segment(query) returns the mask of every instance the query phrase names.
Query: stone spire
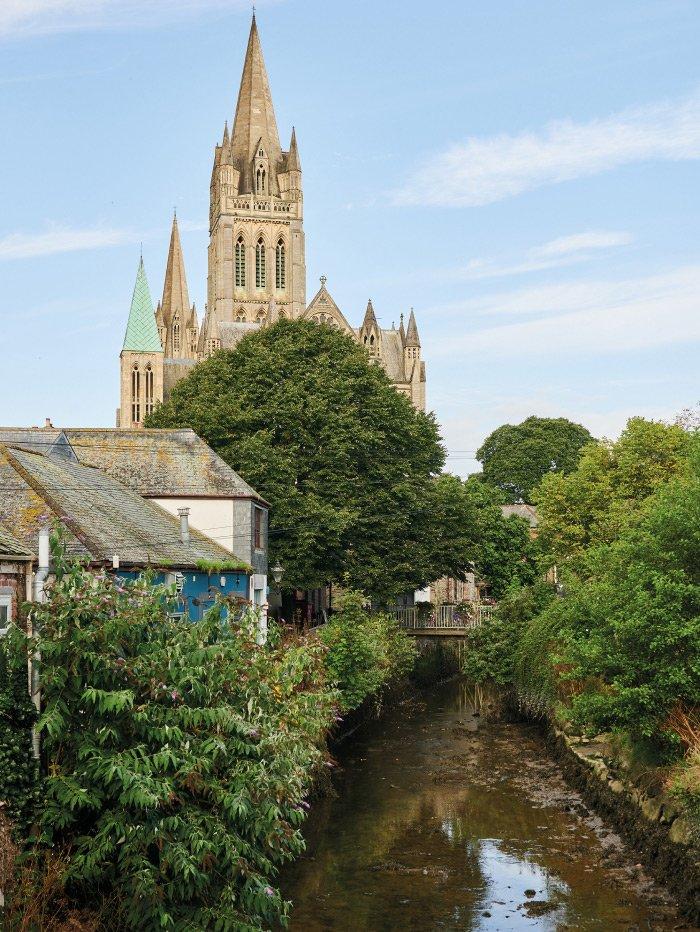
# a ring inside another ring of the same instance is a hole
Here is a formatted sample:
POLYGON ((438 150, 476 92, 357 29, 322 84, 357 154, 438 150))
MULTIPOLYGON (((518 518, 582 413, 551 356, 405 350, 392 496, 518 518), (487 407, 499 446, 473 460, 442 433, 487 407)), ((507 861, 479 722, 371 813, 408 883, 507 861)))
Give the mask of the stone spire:
POLYGON ((176 214, 174 214, 162 301, 159 310, 165 334, 164 346, 167 358, 189 358, 195 354, 198 325, 196 312, 194 305, 190 305, 184 262, 176 214))
POLYGON ((293 126, 289 150, 287 158, 287 171, 301 171, 300 160, 298 150, 295 128, 293 126))
POLYGON ((162 353, 163 349, 161 343, 142 256, 137 274, 122 352, 131 352, 162 353))
POLYGON ((368 302, 365 315, 363 322, 363 328, 369 329, 371 326, 378 327, 378 324, 371 299, 368 302))
POLYGON ((232 155, 235 166, 241 173, 241 193, 251 193, 253 180, 252 163, 261 148, 269 163, 272 181, 281 157, 281 149, 271 93, 256 22, 254 14, 249 39, 241 81, 231 140, 232 155))
POLYGON ((405 345, 408 347, 415 347, 420 348, 421 344, 419 339, 417 326, 413 308, 412 307, 406 334, 405 345))
POLYGON ((402 341, 405 346, 406 334, 404 324, 404 315, 402 312, 400 316, 400 322, 399 331, 402 341))
POLYGON ((178 313, 184 326, 190 315, 190 306, 183 254, 181 244, 177 219, 178 215, 174 214, 162 301, 162 311, 165 325, 169 327, 174 316, 178 313))

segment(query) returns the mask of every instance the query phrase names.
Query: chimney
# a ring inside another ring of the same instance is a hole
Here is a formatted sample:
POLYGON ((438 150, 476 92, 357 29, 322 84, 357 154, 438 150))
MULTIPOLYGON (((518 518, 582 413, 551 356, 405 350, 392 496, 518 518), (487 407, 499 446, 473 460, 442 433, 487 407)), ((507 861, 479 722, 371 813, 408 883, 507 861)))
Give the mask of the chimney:
POLYGON ((52 423, 50 418, 45 418, 45 429, 54 429, 54 425, 52 423))
POLYGON ((183 507, 178 509, 178 514, 180 518, 180 539, 183 544, 190 544, 190 534, 189 521, 190 507, 183 507))

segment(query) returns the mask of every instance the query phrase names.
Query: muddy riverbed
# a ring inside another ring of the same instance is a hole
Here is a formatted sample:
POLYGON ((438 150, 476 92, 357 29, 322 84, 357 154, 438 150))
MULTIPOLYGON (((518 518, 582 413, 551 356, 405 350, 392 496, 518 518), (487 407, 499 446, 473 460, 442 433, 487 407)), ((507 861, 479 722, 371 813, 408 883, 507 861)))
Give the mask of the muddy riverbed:
POLYGON ((682 919, 671 897, 648 877, 618 836, 588 810, 578 794, 566 786, 536 727, 501 722, 486 715, 472 687, 454 681, 392 711, 351 738, 340 754, 336 796, 316 803, 306 826, 307 853, 283 875, 283 892, 294 903, 290 928, 299 932, 322 930, 694 930, 682 919))

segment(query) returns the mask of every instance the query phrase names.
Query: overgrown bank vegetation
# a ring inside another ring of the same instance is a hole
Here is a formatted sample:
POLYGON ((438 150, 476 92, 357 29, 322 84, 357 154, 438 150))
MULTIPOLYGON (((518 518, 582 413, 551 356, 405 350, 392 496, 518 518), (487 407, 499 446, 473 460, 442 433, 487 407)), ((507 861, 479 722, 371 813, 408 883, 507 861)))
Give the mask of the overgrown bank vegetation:
POLYGON ((632 419, 617 443, 595 443, 584 447, 576 469, 568 474, 547 475, 532 495, 540 514, 540 535, 537 542, 541 581, 512 592, 503 600, 492 623, 471 635, 464 672, 479 682, 491 680, 506 688, 517 705, 531 715, 551 716, 561 724, 592 734, 609 731, 639 759, 662 770, 668 788, 696 812, 700 809, 700 436, 681 427, 632 419))
POLYGON ((168 592, 144 580, 126 585, 67 561, 56 552, 56 578, 47 603, 34 607, 33 621, 41 632, 36 644, 14 635, 0 669, 0 767, 16 773, 8 813, 15 826, 15 840, 24 850, 13 876, 6 879, 4 929, 266 929, 284 919, 288 910, 275 884, 277 870, 304 848, 300 828, 308 804, 304 800, 319 770, 331 764, 325 738, 340 715, 373 698, 410 667, 413 646, 388 617, 365 614, 360 597, 351 593, 320 638, 272 629, 267 644, 259 644, 255 616, 227 617, 223 602, 197 624, 168 616, 168 592), (26 697, 26 656, 40 648, 43 712, 38 726, 42 737, 45 776, 40 777, 31 752, 32 709, 26 697))

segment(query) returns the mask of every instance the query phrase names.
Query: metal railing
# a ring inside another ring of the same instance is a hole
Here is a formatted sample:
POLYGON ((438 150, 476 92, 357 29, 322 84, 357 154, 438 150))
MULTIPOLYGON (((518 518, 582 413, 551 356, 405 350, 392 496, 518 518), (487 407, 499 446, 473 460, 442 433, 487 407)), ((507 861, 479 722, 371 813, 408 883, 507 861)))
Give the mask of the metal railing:
POLYGON ((418 607, 395 609, 390 612, 396 619, 401 627, 410 630, 444 630, 464 631, 478 627, 484 622, 491 619, 493 612, 494 606, 475 603, 473 611, 458 611, 455 605, 442 605, 432 611, 427 615, 420 611, 418 607))

